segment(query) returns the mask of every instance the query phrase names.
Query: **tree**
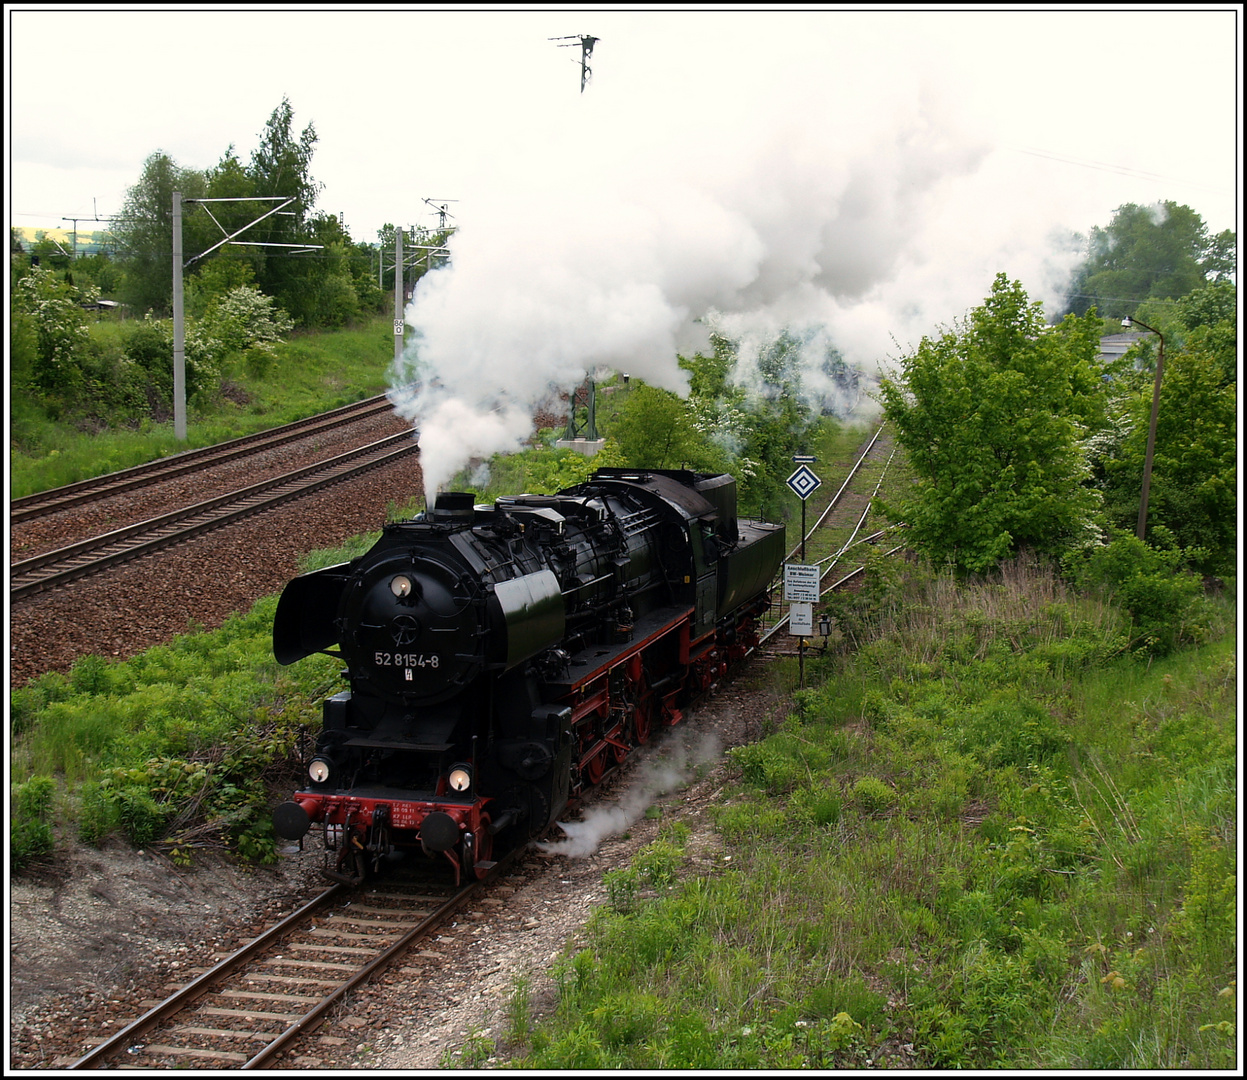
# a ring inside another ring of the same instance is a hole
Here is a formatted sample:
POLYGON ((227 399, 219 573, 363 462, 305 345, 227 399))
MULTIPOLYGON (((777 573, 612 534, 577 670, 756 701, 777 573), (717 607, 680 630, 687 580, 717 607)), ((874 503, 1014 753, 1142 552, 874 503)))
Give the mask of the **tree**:
POLYGON ((309 171, 317 137, 313 124, 309 123, 296 139, 293 130, 293 108, 285 96, 271 115, 260 138, 260 143, 252 155, 249 171, 257 195, 294 197, 295 201, 290 208, 294 220, 290 224, 290 231, 297 233, 308 219, 323 185, 312 179, 309 171))
POLYGON ((13 299, 13 311, 28 327, 33 327, 35 349, 27 365, 29 378, 38 389, 51 392, 67 392, 77 387, 82 377, 82 360, 88 344, 87 320, 80 302, 93 300, 99 295, 94 289, 85 294, 63 280, 55 271, 38 266, 16 283, 13 299))
MULTIPOLYGON (((258 243, 283 244, 315 242, 310 228, 311 216, 322 185, 310 176, 310 166, 317 139, 314 125, 309 123, 297 137, 293 125, 293 107, 284 96, 281 103, 271 114, 247 169, 256 196, 292 197, 294 201, 279 214, 273 215, 247 232, 246 238, 258 243)), ((257 248, 255 260, 256 281, 262 290, 273 297, 302 325, 317 325, 316 312, 308 306, 304 293, 308 278, 313 275, 314 257, 293 257, 291 250, 279 248, 257 248)), ((269 209, 276 204, 269 202, 262 205, 269 209)))
POLYGON ((628 464, 640 468, 665 468, 698 467, 704 455, 703 441, 698 434, 687 402, 669 391, 633 379, 619 408, 618 418, 610 424, 610 430, 628 464))
POLYGON ((1211 240, 1201 216, 1185 205, 1166 200, 1148 208, 1131 203, 1118 207, 1108 228, 1093 227, 1088 246, 1088 258, 1075 276, 1067 310, 1081 316, 1094 304, 1106 318, 1118 319, 1135 313, 1138 303, 1150 297, 1162 298, 1183 296, 1204 284, 1209 275, 1219 280, 1234 269, 1236 242, 1234 232, 1227 230, 1211 240))
POLYGON ((1211 241, 1201 262, 1201 266, 1209 280, 1219 283, 1229 282, 1237 269, 1237 253, 1236 234, 1231 230, 1227 229, 1216 235, 1211 241))
POLYGON ((311 222, 307 231, 319 250, 290 260, 289 276, 298 273, 299 288, 289 291, 290 315, 299 323, 306 326, 341 327, 360 314, 360 304, 352 271, 353 246, 335 215, 318 214, 311 222))
POLYGON ((1081 440, 1104 423, 1100 373, 1095 368, 1100 323, 1094 312, 1083 318, 1069 316, 1055 328, 1045 326, 1041 303, 1030 301, 1020 283, 998 274, 986 303, 970 312, 968 322, 935 338, 924 338, 914 353, 901 359, 900 375, 883 379, 880 391, 886 415, 917 476, 911 492, 883 507, 890 517, 908 524, 912 541, 938 560, 949 559, 962 571, 982 572, 1023 546, 1054 553, 1082 537, 1092 526, 1098 495, 1082 484, 1089 471, 1081 440))
MULTIPOLYGON (((430 230, 420 225, 405 230, 403 239, 405 271, 404 279, 409 290, 431 268, 437 268, 445 263, 446 256, 421 251, 418 258, 412 259, 416 247, 434 248, 443 247, 454 232, 453 228, 430 230), (426 258, 426 254, 432 254, 432 258, 426 258)), ((384 272, 381 278, 381 288, 392 298, 394 287, 394 276, 393 258, 397 228, 390 222, 377 231, 378 243, 384 272)))
MULTIPOLYGON (((725 469, 737 476, 741 511, 775 519, 786 515, 792 499, 783 479, 791 469, 791 454, 808 449, 806 441, 819 418, 821 402, 812 400, 805 388, 802 370, 802 353, 809 343, 786 329, 742 355, 742 343, 717 332, 711 334, 712 354, 679 359, 680 367, 690 373, 689 405, 696 429, 725 469)), ((829 376, 837 356, 825 356, 824 374, 829 376)))
MULTIPOLYGON (((1212 282, 1193 292, 1171 308, 1165 325, 1166 357, 1159 404, 1147 519, 1149 533, 1162 526, 1203 572, 1223 572, 1233 564, 1237 539, 1236 466, 1237 446, 1236 343, 1237 321, 1236 288, 1229 282, 1212 282)), ((1137 520, 1154 385, 1150 377, 1126 383, 1127 392, 1115 402, 1114 435, 1097 447, 1095 464, 1109 523, 1132 530, 1137 520)))
MULTIPOLYGON (((113 224, 125 273, 121 296, 135 313, 152 312, 169 315, 172 305, 172 197, 175 190, 188 198, 203 197, 206 189, 205 175, 200 171, 180 168, 170 156, 157 150, 146 159, 139 181, 129 189, 120 214, 113 224)), ((184 250, 195 251, 195 247, 184 244, 184 250)))

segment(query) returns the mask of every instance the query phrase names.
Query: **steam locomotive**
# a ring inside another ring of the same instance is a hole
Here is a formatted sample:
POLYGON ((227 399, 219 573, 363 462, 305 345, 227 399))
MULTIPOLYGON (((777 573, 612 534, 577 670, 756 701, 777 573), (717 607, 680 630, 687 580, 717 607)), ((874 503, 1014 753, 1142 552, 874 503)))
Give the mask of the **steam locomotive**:
POLYGON ((757 643, 756 623, 784 554, 784 526, 737 519, 735 478, 680 470, 601 469, 585 482, 552 496, 519 495, 476 506, 472 493, 441 493, 432 510, 386 528, 377 543, 359 558, 294 578, 280 596, 273 627, 274 657, 286 665, 319 651, 343 659, 349 689, 323 701, 323 722, 303 787, 273 812, 274 831, 285 839, 300 840, 315 822, 324 826, 327 877, 352 885, 407 851, 448 858, 456 879, 485 876, 499 855, 543 831, 567 805, 661 728, 678 723, 688 699, 709 687, 757 643))

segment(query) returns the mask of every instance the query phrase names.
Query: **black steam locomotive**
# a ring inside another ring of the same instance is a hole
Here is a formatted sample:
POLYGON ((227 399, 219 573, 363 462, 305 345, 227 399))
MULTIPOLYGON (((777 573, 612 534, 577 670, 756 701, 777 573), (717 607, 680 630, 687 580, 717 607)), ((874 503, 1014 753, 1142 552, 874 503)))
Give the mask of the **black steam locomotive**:
POLYGON ((323 702, 323 725, 304 787, 274 811, 274 830, 285 839, 300 839, 315 821, 324 824, 327 876, 353 885, 403 849, 444 854, 456 875, 484 876, 498 854, 543 831, 582 789, 597 782, 659 727, 675 724, 688 697, 709 687, 756 643, 756 619, 768 602, 768 586, 784 558, 784 526, 737 520, 734 478, 671 470, 602 469, 584 483, 552 496, 520 495, 474 506, 472 493, 442 493, 432 511, 387 527, 378 542, 362 557, 291 580, 279 600, 273 630, 274 656, 287 665, 320 650, 343 659, 350 688, 323 702))

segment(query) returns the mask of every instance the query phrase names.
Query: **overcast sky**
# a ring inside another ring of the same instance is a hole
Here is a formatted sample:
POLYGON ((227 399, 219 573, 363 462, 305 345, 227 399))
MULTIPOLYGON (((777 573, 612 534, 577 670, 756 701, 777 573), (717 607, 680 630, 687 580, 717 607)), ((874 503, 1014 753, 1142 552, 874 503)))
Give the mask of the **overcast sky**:
POLYGON ((967 11, 814 9, 713 11, 324 9, 128 11, 92 8, 9 9, 10 138, 6 190, 12 225, 61 227, 66 217, 115 214, 149 154, 160 148, 184 167, 211 168, 232 143, 245 162, 283 94, 318 137, 311 175, 324 185, 318 209, 342 215, 354 239, 373 241, 382 223, 435 224, 427 199, 455 201, 454 268, 407 313, 425 339, 424 363, 494 387, 498 362, 531 370, 532 382, 512 403, 522 413, 547 383, 561 384, 596 365, 626 367, 678 389, 682 375, 666 357, 709 310, 738 337, 780 325, 818 325, 849 358, 871 366, 982 301, 1001 270, 1055 305, 1074 259, 1067 236, 1108 224, 1117 205, 1170 199, 1193 207, 1214 232, 1238 226, 1241 23, 1238 7, 967 11), (580 93, 579 44, 549 39, 596 35, 589 86, 580 93))
MULTIPOLYGON (((839 84, 835 107, 872 122, 889 122, 879 103, 892 83, 921 71, 967 140, 981 140, 1000 161, 1001 177, 1041 178, 1050 195, 1035 213, 1068 212, 1072 228, 1102 223, 1120 202, 1172 198, 1196 208, 1214 230, 1235 226, 1239 24, 1233 9, 956 13, 922 10, 859 13, 806 9, 793 12, 637 12, 597 10, 444 12, 412 10, 115 10, 94 6, 46 10, 9 8, 11 216, 14 225, 59 226, 66 216, 115 213, 147 154, 161 148, 186 167, 211 167, 232 142, 245 160, 273 108, 288 95, 299 127, 312 121, 319 136, 313 174, 325 184, 320 208, 343 213, 354 238, 371 240, 385 221, 433 221, 421 198, 459 198, 511 182, 519 168, 535 167, 528 154, 561 127, 569 138, 606 126, 622 152, 645 153, 655 134, 711 128, 728 139, 738 110, 772 108, 777 122, 802 114, 803 103, 785 92, 803 79, 839 84), (597 35, 589 89, 579 94, 578 47, 560 48, 551 36, 597 35)), ((997 197, 1004 204, 1015 198, 1006 180, 997 197)), ((803 113, 811 127, 825 118, 803 113)))

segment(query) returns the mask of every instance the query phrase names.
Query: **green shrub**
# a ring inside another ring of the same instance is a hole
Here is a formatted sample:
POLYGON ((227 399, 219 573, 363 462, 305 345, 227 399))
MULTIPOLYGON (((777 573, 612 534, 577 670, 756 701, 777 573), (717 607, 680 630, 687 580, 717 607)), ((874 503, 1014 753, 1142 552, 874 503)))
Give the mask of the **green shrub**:
MULTIPOLYGON (((1112 540, 1107 545, 1086 549, 1066 561, 1066 570, 1080 588, 1099 591, 1111 597, 1131 614, 1135 626, 1134 645, 1138 650, 1155 655, 1165 655, 1181 644, 1202 641, 1208 630, 1209 614, 1202 602, 1202 581, 1198 575, 1182 568, 1190 555, 1179 548, 1151 546, 1124 532, 1114 531, 1112 540)), ((1164 532, 1158 528, 1156 532, 1164 539, 1164 532)))
POLYGON ((1196 826, 1191 829, 1191 869, 1183 892, 1182 905, 1170 922, 1168 929, 1178 946, 1201 969, 1217 980, 1228 978, 1234 973, 1234 956, 1237 933, 1237 878, 1235 853, 1209 835, 1206 829, 1196 826))
POLYGON ((854 805, 861 813, 869 815, 883 812, 893 805, 896 797, 895 791, 885 782, 872 776, 863 776, 853 783, 850 790, 850 796, 854 805))
POLYGON ((80 793, 78 828, 79 839, 85 843, 96 847, 119 823, 118 805, 110 797, 108 790, 98 782, 92 781, 83 784, 80 793))
POLYGON ((110 685, 108 665, 103 658, 96 655, 88 655, 76 661, 70 671, 70 681, 75 691, 87 694, 100 694, 108 692, 110 685))
MULTIPOLYGON (((790 805, 795 814, 808 820, 813 824, 822 827, 832 826, 840 821, 842 809, 842 799, 838 788, 833 786, 803 786, 793 793, 790 805)), ((827 780, 828 785, 834 784, 834 780, 827 780)))
POLYGON ((683 849, 669 840, 661 838, 642 848, 633 861, 638 874, 652 889, 665 889, 676 881, 678 868, 683 856, 683 849))
POLYGON ((791 819, 785 809, 771 804, 750 802, 738 802, 713 808, 712 812, 716 827, 725 840, 735 843, 759 842, 764 843, 774 838, 785 837, 791 833, 791 819))
POLYGON ((773 737, 761 742, 732 748, 728 752, 728 759, 742 770, 742 778, 746 783, 774 794, 783 794, 789 791, 809 774, 805 764, 794 755, 791 748, 782 737, 773 737))
POLYGON ((10 834, 10 846, 13 869, 20 870, 37 857, 50 853, 53 848, 53 833, 50 819, 55 788, 54 780, 47 776, 34 776, 24 783, 16 785, 11 789, 12 815, 10 834))
POLYGON ((119 822, 130 842, 137 847, 144 847, 162 834, 165 826, 166 812, 143 788, 129 787, 117 791, 113 798, 117 805, 119 822))
POLYGON ((1035 702, 1023 701, 991 701, 971 711, 963 728, 959 749, 972 754, 982 763, 991 766, 1014 766, 1023 767, 1048 761, 1064 751, 1070 739, 1058 726, 1052 715, 1035 702))
POLYGON ((640 889, 639 876, 634 866, 606 871, 603 876, 603 883, 606 888, 610 909, 621 916, 631 914, 636 908, 640 889))

